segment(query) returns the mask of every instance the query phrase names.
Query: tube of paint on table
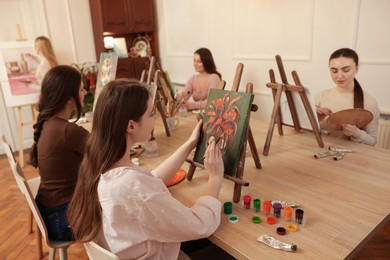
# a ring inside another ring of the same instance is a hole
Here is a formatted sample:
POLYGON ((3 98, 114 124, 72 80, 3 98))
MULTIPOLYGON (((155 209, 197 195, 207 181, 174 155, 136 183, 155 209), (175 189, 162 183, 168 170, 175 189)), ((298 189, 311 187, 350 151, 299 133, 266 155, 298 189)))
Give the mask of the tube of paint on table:
POLYGON ((257 238, 257 242, 258 241, 267 245, 273 248, 278 249, 285 251, 289 251, 292 252, 297 251, 297 245, 293 244, 288 244, 284 242, 278 240, 266 234, 262 234, 261 236, 257 238))

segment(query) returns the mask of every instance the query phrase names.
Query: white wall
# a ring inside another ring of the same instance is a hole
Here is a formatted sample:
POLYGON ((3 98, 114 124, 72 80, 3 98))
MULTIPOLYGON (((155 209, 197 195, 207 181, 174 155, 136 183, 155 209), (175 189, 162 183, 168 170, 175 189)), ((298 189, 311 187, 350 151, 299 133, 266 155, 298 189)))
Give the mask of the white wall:
MULTIPOLYGON (((390 0, 384 0, 242 0, 156 0, 159 32, 159 45, 161 61, 164 68, 168 70, 173 81, 177 83, 184 84, 189 76, 193 74, 192 60, 193 52, 200 47, 208 47, 213 53, 218 69, 226 80, 228 90, 233 80, 236 66, 240 61, 245 66, 241 83, 242 90, 248 81, 253 83, 256 96, 255 103, 259 104, 259 110, 254 116, 269 121, 273 103, 270 90, 265 85, 269 80, 268 69, 277 69, 273 56, 280 54, 283 58, 286 71, 289 76, 292 69, 297 71, 303 83, 312 87, 314 92, 333 86, 328 70, 328 57, 336 48, 349 47, 357 50, 361 59, 360 69, 357 77, 363 87, 377 98, 382 112, 390 114, 390 87, 390 48, 390 0)), ((76 62, 95 61, 94 45, 88 0, 0 0, 0 41, 13 41, 17 38, 16 24, 21 24, 23 33, 28 40, 33 40, 36 36, 45 35, 51 39, 60 63, 69 64, 76 62)), ((13 109, 4 107, 4 101, 0 99, 0 129, 13 144, 14 148, 17 144, 15 115, 13 109)), ((32 128, 26 127, 24 137, 24 147, 30 147, 32 140, 32 128)), ((27 107, 24 112, 27 121, 30 116, 27 107)))
MULTIPOLYGON (((0 41, 3 42, 15 41, 18 37, 16 28, 16 24, 20 24, 24 37, 28 40, 34 40, 37 36, 44 35, 50 38, 57 57, 60 64, 69 64, 96 61, 95 50, 89 5, 89 0, 0 0, 0 22, 1 26, 0 35, 0 41)), ((0 93, 0 133, 4 134, 15 150, 18 148, 16 117, 13 109, 5 106, 2 95, 0 93)), ((23 129, 23 144, 26 149, 31 146, 33 133, 32 126, 25 126, 23 129)), ((29 106, 23 109, 23 121, 29 121, 32 117, 29 106)))
POLYGON ((386 0, 260 0, 199 0, 195 1, 165 0, 156 2, 159 25, 159 48, 162 66, 168 71, 173 82, 183 84, 194 72, 192 65, 193 52, 200 47, 208 47, 212 52, 218 68, 227 84, 226 89, 230 89, 237 63, 244 63, 244 69, 240 88, 243 89, 248 82, 254 83, 255 101, 259 106, 259 110, 253 116, 269 121, 273 103, 271 92, 265 85, 269 80, 268 70, 273 68, 280 83, 280 79, 274 59, 276 54, 281 55, 290 83, 293 83, 290 72, 296 69, 303 84, 310 85, 314 93, 333 86, 328 69, 328 58, 333 51, 342 47, 354 48, 360 56, 360 68, 357 78, 365 90, 375 96, 383 113, 390 113, 390 1, 386 0))

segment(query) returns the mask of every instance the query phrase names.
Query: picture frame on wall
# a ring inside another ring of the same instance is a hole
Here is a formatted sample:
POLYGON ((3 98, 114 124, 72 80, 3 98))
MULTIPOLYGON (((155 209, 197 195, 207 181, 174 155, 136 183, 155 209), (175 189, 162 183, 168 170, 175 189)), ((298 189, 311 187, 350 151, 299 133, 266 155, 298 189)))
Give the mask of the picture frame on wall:
POLYGON ((40 91, 40 87, 35 76, 37 65, 31 59, 25 58, 30 54, 36 53, 33 41, 24 41, 20 42, 0 42, 0 74, 1 88, 5 102, 7 107, 14 107, 34 104, 38 102, 40 91))
POLYGON ((93 110, 95 109, 97 101, 101 91, 106 84, 110 81, 114 80, 116 78, 116 74, 118 59, 118 54, 115 52, 103 52, 100 54, 99 65, 95 94, 93 106, 93 110))
POLYGON ((129 57, 127 47, 126 41, 124 37, 120 37, 118 38, 114 38, 114 45, 113 50, 118 54, 118 58, 127 58, 129 57))

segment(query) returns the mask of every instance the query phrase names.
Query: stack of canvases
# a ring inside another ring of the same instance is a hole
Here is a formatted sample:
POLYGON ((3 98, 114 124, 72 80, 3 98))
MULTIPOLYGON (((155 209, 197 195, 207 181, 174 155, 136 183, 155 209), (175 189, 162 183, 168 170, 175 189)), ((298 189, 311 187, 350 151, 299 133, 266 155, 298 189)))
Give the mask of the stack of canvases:
POLYGON ((378 131, 377 142, 376 147, 387 149, 390 149, 390 119, 385 119, 381 118, 379 121, 378 131))

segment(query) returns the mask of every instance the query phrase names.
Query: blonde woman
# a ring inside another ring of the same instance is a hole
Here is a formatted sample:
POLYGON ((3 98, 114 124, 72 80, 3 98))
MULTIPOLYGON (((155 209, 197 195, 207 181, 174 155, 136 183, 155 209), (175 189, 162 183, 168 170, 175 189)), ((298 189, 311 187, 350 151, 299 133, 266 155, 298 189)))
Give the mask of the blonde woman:
POLYGON ((39 85, 39 89, 42 82, 42 80, 46 73, 52 68, 59 65, 50 41, 47 37, 43 36, 40 36, 35 39, 35 49, 37 53, 37 56, 36 56, 32 54, 26 54, 26 57, 31 59, 34 63, 38 64, 37 67, 36 71, 35 76, 37 80, 37 85, 39 85))

